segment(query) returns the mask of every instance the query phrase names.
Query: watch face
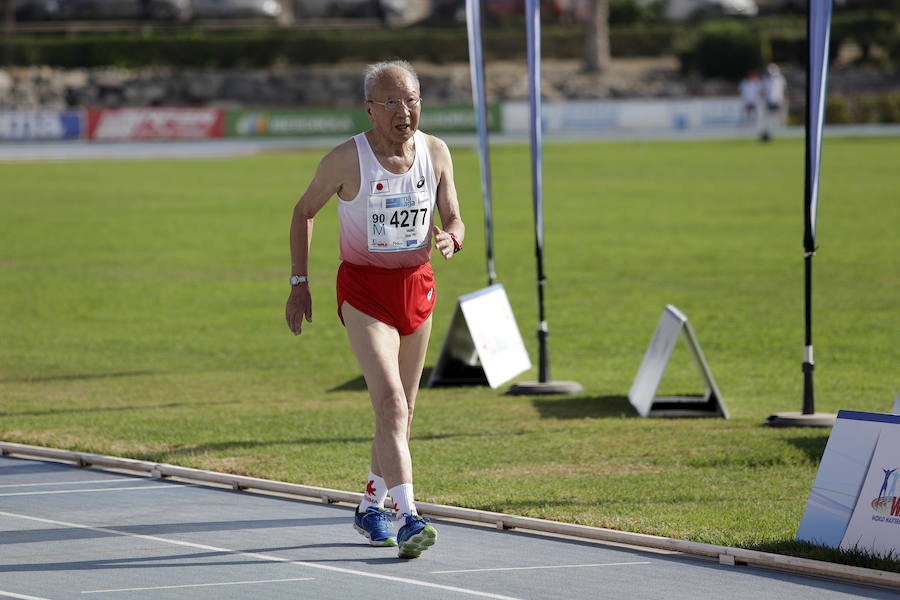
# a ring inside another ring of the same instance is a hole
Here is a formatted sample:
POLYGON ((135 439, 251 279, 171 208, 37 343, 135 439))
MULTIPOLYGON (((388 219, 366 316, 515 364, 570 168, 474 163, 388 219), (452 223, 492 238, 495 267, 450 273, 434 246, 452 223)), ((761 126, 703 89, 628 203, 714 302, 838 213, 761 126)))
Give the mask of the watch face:
POLYGON ((293 285, 297 285, 307 280, 306 277, 296 275, 292 275, 290 279, 290 284, 293 285))

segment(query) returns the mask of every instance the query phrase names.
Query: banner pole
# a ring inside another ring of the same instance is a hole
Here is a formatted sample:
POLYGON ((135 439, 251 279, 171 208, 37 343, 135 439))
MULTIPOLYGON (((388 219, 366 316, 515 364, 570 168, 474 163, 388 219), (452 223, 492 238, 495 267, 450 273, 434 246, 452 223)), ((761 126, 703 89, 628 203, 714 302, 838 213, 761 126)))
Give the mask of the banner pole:
POLYGON ((546 280, 543 263, 543 211, 542 188, 541 59, 541 37, 539 0, 526 0, 525 6, 526 16, 527 53, 529 76, 530 102, 530 136, 531 148, 533 201, 535 221, 535 249, 537 264, 538 315, 539 323, 537 334, 539 349, 539 380, 535 382, 527 382, 516 384, 510 388, 509 393, 519 395, 577 393, 583 392, 583 388, 576 382, 554 382, 550 380, 549 356, 547 347, 548 327, 545 314, 544 297, 546 280))
POLYGON ((811 0, 807 7, 807 36, 808 46, 806 92, 805 153, 804 210, 804 359, 802 364, 803 382, 802 409, 800 413, 776 413, 768 417, 766 424, 771 426, 830 427, 835 423, 836 415, 828 413, 816 413, 814 406, 813 380, 814 366, 812 336, 812 260, 816 250, 816 228, 821 150, 824 125, 824 113, 830 36, 831 0, 815 2, 811 0))
POLYGON ((466 0, 466 8, 470 69, 473 103, 475 108, 479 146, 479 158, 481 171, 485 221, 486 251, 488 278, 488 286, 493 285, 497 279, 494 261, 492 211, 491 179, 487 131, 488 125, 483 44, 483 8, 480 0, 466 0))

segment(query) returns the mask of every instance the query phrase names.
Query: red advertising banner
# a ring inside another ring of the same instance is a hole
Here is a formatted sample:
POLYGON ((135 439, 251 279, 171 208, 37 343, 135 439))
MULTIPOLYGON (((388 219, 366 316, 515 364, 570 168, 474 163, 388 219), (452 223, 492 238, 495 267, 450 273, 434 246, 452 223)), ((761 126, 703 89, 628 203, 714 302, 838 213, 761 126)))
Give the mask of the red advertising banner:
POLYGON ((217 138, 224 137, 224 110, 217 108, 152 107, 136 107, 115 109, 94 109, 87 111, 87 137, 92 140, 103 141, 146 140, 183 140, 217 138))

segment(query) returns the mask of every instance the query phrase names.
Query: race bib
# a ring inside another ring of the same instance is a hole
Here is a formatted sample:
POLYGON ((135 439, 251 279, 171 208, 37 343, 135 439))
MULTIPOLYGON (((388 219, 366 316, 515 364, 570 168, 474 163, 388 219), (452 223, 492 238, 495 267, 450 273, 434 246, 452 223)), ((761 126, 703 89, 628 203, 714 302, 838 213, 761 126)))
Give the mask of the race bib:
POLYGON ((427 191, 387 194, 371 194, 368 199, 368 250, 372 252, 388 252, 414 250, 427 247, 431 218, 429 214, 431 205, 427 191))

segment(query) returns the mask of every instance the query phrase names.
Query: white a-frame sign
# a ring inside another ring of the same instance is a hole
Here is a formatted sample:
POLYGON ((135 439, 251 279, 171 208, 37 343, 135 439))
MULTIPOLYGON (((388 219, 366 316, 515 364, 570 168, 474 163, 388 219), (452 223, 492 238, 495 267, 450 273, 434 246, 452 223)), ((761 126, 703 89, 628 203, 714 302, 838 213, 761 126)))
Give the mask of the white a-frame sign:
POLYGON ((728 415, 720 393, 696 337, 685 315, 672 305, 667 305, 661 316, 629 393, 629 400, 642 417, 655 416, 675 417, 690 416, 720 416, 727 419, 728 415), (676 344, 682 335, 706 388, 704 395, 668 396, 656 396, 664 373, 676 344))
POLYGON ((443 385, 489 384, 492 388, 496 388, 532 366, 529 359, 509 302, 502 284, 496 284, 460 297, 439 356, 428 382, 428 387, 443 385))

